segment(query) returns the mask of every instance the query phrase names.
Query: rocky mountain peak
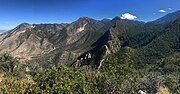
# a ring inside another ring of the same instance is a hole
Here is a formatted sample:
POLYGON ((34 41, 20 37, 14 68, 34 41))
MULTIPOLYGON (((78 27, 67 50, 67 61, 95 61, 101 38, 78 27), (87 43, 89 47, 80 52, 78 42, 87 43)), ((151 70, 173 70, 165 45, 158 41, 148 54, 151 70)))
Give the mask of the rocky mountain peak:
POLYGON ((82 17, 80 17, 79 20, 87 20, 91 19, 91 18, 84 16, 82 17))
POLYGON ((86 17, 82 17, 78 19, 77 22, 77 23, 82 25, 86 24, 97 21, 91 18, 86 17))
POLYGON ((26 30, 34 27, 33 26, 33 25, 27 23, 23 23, 21 24, 15 28, 17 29, 15 30, 23 31, 21 30, 26 30))
POLYGON ((117 16, 112 19, 113 21, 117 20, 121 20, 122 19, 118 16, 117 16))
POLYGON ((85 31, 85 30, 88 25, 96 22, 96 20, 86 17, 82 17, 80 18, 76 21, 71 24, 67 27, 67 31, 70 31, 71 34, 73 31, 73 35, 75 31, 75 35, 77 33, 83 32, 81 31, 85 31))

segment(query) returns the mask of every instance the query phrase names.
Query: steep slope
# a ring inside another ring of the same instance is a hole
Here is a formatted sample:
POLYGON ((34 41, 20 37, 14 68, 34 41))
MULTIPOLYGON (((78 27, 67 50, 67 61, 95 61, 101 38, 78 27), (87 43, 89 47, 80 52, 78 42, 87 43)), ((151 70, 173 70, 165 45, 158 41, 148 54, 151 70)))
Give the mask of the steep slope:
POLYGON ((163 24, 173 22, 177 19, 180 18, 180 10, 172 13, 170 13, 168 14, 163 17, 156 20, 151 23, 158 24, 163 24))
MULTIPOLYGON (((179 53, 180 49, 180 44, 179 40, 180 36, 180 18, 178 19, 177 19, 173 22, 168 23, 164 26, 163 27, 159 26, 151 26, 147 27, 145 23, 144 26, 139 29, 136 26, 136 30, 135 28, 132 29, 135 29, 131 31, 131 29, 127 29, 127 32, 123 34, 120 34, 121 45, 122 45, 118 52, 113 55, 113 58, 117 58, 118 60, 116 61, 123 61, 129 58, 126 57, 128 56, 123 57, 124 55, 128 55, 131 59, 129 60, 133 61, 133 64, 138 67, 140 68, 149 67, 145 65, 152 65, 156 64, 160 60, 164 58, 169 57, 177 53, 179 53), (122 44, 125 43, 124 45, 122 44)), ((172 61, 166 61, 165 64, 167 64, 171 62, 172 61)), ((118 32, 118 30, 115 31, 118 32)), ((179 61, 175 62, 178 63, 178 62, 179 61)))
POLYGON ((79 56, 83 53, 93 48, 93 47, 90 46, 96 41, 104 34, 107 29, 106 27, 105 29, 105 24, 99 21, 86 17, 81 17, 81 18, 74 22, 70 24, 35 24, 31 25, 26 23, 24 23, 20 25, 6 33, 2 34, 0 37, 0 52, 9 52, 15 56, 23 59, 27 59, 37 63, 45 62, 45 63, 41 65, 51 64, 51 61, 52 63, 57 65, 63 63, 68 64, 72 62, 79 56))
POLYGON ((106 29, 105 27, 104 29, 105 24, 99 21, 86 17, 81 17, 81 18, 74 22, 70 24, 65 27, 63 33, 59 34, 59 36, 55 35, 58 38, 53 37, 51 38, 55 41, 49 40, 55 45, 56 49, 53 51, 47 54, 36 58, 35 61, 42 62, 47 62, 47 64, 52 62, 56 64, 58 66, 63 63, 68 65, 75 61, 77 58, 78 57, 85 52, 89 51, 90 50, 94 48, 91 45, 96 41, 105 33, 106 29), (64 38, 61 38, 62 37, 64 38))
MULTIPOLYGON (((87 65, 91 64, 92 66, 100 68, 103 62, 107 60, 109 55, 118 52, 121 48, 126 46, 127 44, 127 42, 125 38, 126 32, 127 34, 129 30, 134 30, 134 28, 140 28, 142 27, 144 23, 136 21, 124 20, 120 19, 119 17, 115 17, 114 19, 105 23, 109 28, 104 35, 97 40, 92 46, 95 48, 81 55, 78 59, 73 65, 76 66, 87 65)), ((135 33, 139 33, 137 32, 135 31, 135 33)))
MULTIPOLYGON (((87 52, 80 57, 79 58, 74 64, 75 66, 87 64, 93 64, 93 66, 101 66, 102 61, 104 62, 108 59, 110 54, 117 54, 114 56, 120 59, 128 59, 125 57, 123 57, 123 55, 128 54, 137 66, 142 67, 147 64, 151 64, 156 62, 160 59, 179 52, 179 37, 180 31, 179 33, 180 28, 179 19, 178 17, 175 21, 164 24, 164 23, 157 25, 146 23, 135 21, 126 20, 122 20, 118 17, 115 17, 114 19, 107 23, 105 23, 112 27, 98 40, 98 41, 94 43, 95 48, 94 49, 87 52), (117 53, 122 53, 118 55, 117 53)), ((123 60, 118 60, 121 61, 125 61, 123 60)))
POLYGON ((3 52, 10 52, 15 56, 23 58, 27 58, 27 59, 31 57, 32 56, 37 55, 48 52, 49 51, 53 50, 53 47, 51 43, 49 43, 47 39, 43 41, 42 42, 42 38, 34 34, 31 31, 35 26, 25 23, 23 23, 14 29, 8 32, 1 35, 0 42, 0 51, 3 52))
POLYGON ((174 23, 169 23, 156 38, 153 39, 152 42, 151 42, 147 45, 141 49, 143 55, 146 55, 149 59, 153 60, 154 59, 159 59, 165 57, 174 53, 179 52, 179 44, 180 30, 179 25, 180 27, 180 19, 178 19, 173 22, 174 23), (148 54, 147 52, 148 50, 148 54))

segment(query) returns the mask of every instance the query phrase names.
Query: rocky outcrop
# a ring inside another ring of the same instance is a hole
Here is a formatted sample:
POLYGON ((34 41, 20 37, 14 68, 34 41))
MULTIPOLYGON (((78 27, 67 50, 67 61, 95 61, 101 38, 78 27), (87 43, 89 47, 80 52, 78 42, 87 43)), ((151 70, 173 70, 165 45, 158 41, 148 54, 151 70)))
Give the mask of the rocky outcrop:
POLYGON ((108 56, 111 54, 113 54, 117 52, 121 47, 121 44, 119 39, 118 38, 118 37, 113 29, 109 29, 109 30, 105 32, 103 36, 96 41, 92 46, 94 46, 94 49, 91 50, 87 52, 83 55, 79 57, 79 58, 74 64, 74 66, 77 66, 75 67, 79 66, 89 64, 92 62, 97 62, 92 66, 96 66, 96 68, 100 69, 103 64, 107 59, 108 61, 108 56), (92 58, 87 58, 87 55, 88 57, 90 53, 91 57, 92 58))

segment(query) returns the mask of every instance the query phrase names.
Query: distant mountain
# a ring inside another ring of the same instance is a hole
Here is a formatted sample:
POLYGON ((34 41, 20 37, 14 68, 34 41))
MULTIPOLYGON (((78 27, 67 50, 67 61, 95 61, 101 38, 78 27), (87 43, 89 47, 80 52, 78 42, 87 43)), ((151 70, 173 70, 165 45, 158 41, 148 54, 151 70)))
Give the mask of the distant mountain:
POLYGON ((161 18, 157 19, 158 20, 153 21, 153 23, 158 24, 160 24, 172 22, 179 18, 180 18, 180 10, 173 13, 170 13, 161 18))
POLYGON ((80 66, 86 64, 92 64, 95 66, 100 67, 104 61, 106 61, 109 55, 114 54, 124 49, 131 49, 137 57, 137 62, 141 63, 148 59, 153 62, 154 62, 160 58, 163 58, 176 52, 180 51, 179 45, 179 41, 180 33, 178 28, 179 24, 180 11, 169 14, 155 21, 149 23, 152 24, 137 21, 125 20, 119 18, 121 17, 116 17, 111 20, 107 19, 104 19, 100 21, 90 18, 86 17, 82 17, 75 21, 69 24, 33 24, 23 23, 11 30, 1 35, 0 36, 0 53, 8 52, 22 60, 27 60, 31 62, 35 62, 45 67, 51 64, 58 66, 61 64, 71 65, 76 66, 80 66), (158 23, 160 25, 154 25, 158 23))

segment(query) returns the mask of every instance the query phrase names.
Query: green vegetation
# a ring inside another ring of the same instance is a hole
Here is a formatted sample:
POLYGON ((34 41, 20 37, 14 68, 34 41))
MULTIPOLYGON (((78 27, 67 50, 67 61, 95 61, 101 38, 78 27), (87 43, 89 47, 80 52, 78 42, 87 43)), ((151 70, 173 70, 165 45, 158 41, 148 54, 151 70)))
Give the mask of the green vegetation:
POLYGON ((12 67, 14 66, 22 64, 10 55, 6 53, 0 56, 1 76, 0 89, 0 93, 16 93, 20 94, 29 93, 36 94, 40 93, 61 94, 82 94, 80 93, 89 94, 136 94, 138 90, 143 90, 151 94, 155 94, 160 86, 165 86, 169 88, 171 92, 180 92, 180 85, 179 83, 180 79, 180 75, 179 71, 180 67, 179 62, 179 55, 178 53, 168 57, 160 60, 153 64, 145 65, 142 69, 136 64, 132 54, 133 50, 128 48, 126 48, 115 54, 109 56, 108 60, 104 63, 101 69, 96 69, 85 66, 76 68, 64 66, 62 65, 58 68, 52 66, 46 69, 39 70, 41 68, 33 68, 31 63, 26 63, 29 69, 29 70, 22 68, 26 65, 21 66, 21 74, 16 74, 17 69, 12 67), (21 78, 18 76, 23 75, 21 78))

